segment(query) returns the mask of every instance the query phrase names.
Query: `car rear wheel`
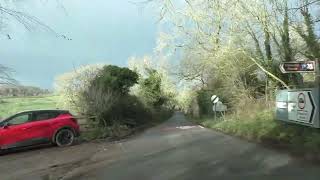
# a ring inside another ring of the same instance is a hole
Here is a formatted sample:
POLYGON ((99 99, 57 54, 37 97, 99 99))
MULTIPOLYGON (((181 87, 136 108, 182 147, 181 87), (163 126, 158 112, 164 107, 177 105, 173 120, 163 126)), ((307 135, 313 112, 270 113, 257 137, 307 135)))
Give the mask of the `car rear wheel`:
POLYGON ((63 147, 72 145, 74 141, 75 137, 75 136, 74 132, 70 129, 63 129, 59 130, 55 137, 55 142, 59 147, 63 147))

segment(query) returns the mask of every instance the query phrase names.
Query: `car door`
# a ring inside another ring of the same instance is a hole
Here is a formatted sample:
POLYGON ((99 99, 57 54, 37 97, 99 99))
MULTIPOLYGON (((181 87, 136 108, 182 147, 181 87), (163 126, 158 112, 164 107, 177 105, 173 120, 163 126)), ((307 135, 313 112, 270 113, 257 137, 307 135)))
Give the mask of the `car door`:
POLYGON ((1 127, 0 134, 0 147, 3 149, 12 148, 22 146, 28 139, 28 137, 25 132, 26 130, 26 124, 30 121, 32 117, 32 113, 30 112, 24 112, 26 113, 21 113, 14 116, 6 120, 1 124, 7 124, 7 126, 5 127, 1 127))
POLYGON ((33 112, 33 115, 31 121, 25 125, 25 133, 27 133, 28 138, 33 140, 34 143, 50 142, 53 135, 52 121, 58 114, 50 111, 39 111, 37 112, 33 112))

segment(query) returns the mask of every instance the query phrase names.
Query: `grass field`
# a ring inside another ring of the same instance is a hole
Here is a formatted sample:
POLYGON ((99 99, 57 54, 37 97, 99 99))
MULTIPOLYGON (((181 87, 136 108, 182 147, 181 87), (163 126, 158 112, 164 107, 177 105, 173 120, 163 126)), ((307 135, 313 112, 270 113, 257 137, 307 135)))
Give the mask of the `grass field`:
POLYGON ((21 111, 29 110, 44 109, 54 109, 59 108, 59 96, 58 96, 50 95, 52 96, 48 96, 28 97, 16 97, 0 98, 0 117, 4 118, 21 111))

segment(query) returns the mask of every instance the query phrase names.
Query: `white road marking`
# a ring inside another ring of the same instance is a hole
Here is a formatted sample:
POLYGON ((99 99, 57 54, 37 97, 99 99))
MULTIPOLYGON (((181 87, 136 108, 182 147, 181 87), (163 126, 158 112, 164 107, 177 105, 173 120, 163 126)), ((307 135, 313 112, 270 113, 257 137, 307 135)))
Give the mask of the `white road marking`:
POLYGON ((203 129, 205 127, 199 126, 179 126, 175 128, 185 130, 199 127, 203 129))

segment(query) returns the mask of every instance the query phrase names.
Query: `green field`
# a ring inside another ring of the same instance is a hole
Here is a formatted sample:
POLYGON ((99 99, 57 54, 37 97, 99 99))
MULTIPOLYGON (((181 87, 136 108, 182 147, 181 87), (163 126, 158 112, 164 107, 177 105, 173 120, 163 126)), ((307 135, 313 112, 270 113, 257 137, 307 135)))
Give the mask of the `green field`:
POLYGON ((27 97, 16 97, 0 98, 0 117, 4 118, 21 111, 29 110, 46 109, 54 109, 59 108, 59 101, 60 97, 59 96, 51 95, 52 96, 47 96, 27 97))

